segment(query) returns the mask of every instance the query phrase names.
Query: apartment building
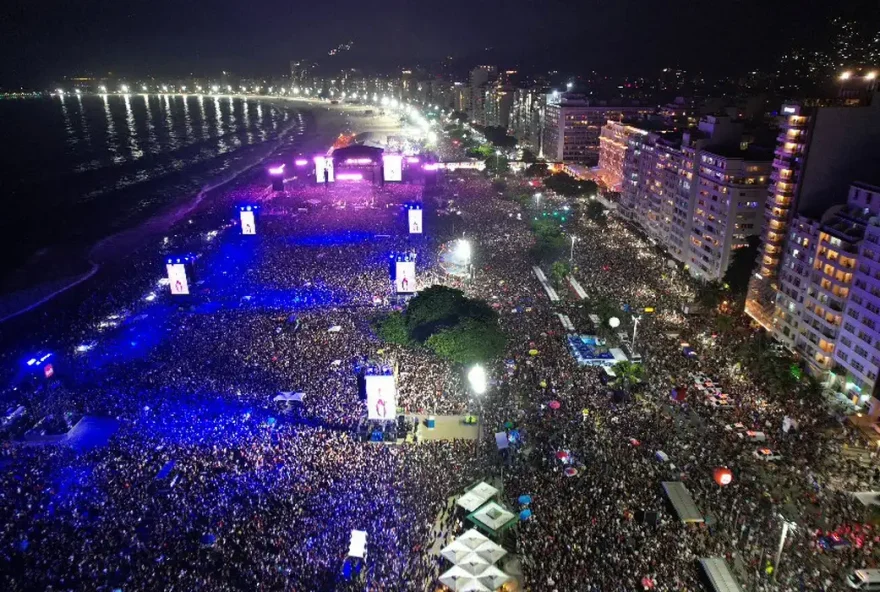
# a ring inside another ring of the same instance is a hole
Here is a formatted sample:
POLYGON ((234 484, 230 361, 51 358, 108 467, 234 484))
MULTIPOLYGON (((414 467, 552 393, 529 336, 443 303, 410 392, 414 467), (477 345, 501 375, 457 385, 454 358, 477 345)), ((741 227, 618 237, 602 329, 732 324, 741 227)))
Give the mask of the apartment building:
POLYGON ((833 371, 842 391, 856 404, 865 403, 872 397, 877 398, 877 378, 880 371, 880 219, 877 214, 880 209, 880 186, 857 183, 852 186, 850 193, 850 203, 853 208, 861 208, 863 217, 867 219, 863 238, 858 251, 858 261, 854 272, 853 287, 847 304, 840 336, 834 351, 835 367, 833 371))
POLYGON ((827 380, 856 405, 865 404, 875 391, 880 361, 880 233, 880 187, 858 182, 849 187, 846 204, 831 206, 819 220, 798 214, 791 222, 791 231, 782 254, 778 277, 779 288, 775 304, 774 326, 779 340, 802 356, 812 374, 827 380))
POLYGON ((700 152, 697 170, 697 195, 692 217, 690 271, 696 277, 708 280, 717 280, 723 277, 731 258, 732 253, 748 244, 748 237, 759 234, 762 224, 762 214, 769 184, 771 158, 768 151, 736 147, 710 147, 700 152))
POLYGON ((601 128, 599 140, 599 176, 610 191, 621 192, 623 185, 623 177, 627 151, 633 150, 637 142, 630 140, 634 137, 644 137, 650 132, 634 123, 609 121, 601 128))
POLYGON ((698 127, 682 134, 646 122, 625 124, 610 122, 603 129, 600 176, 621 178, 619 212, 637 224, 675 259, 684 264, 693 276, 707 280, 717 280, 723 276, 734 252, 747 244, 748 238, 760 232, 760 217, 769 180, 770 153, 742 145, 742 125, 728 117, 707 116, 701 120, 698 127))
MULTIPOLYGON (((793 221, 799 215, 816 218, 843 199, 852 181, 871 178, 880 154, 880 102, 875 95, 855 104, 788 103, 781 106, 780 129, 775 150, 768 198, 765 202, 761 247, 746 303, 746 313, 787 345, 791 340, 784 336, 784 326, 777 326, 775 319, 785 318, 786 310, 777 310, 777 295, 783 287, 778 279, 780 265, 793 221)), ((785 309, 790 303, 784 299, 780 301, 785 309)))
POLYGON ((654 109, 636 105, 612 105, 597 103, 575 94, 554 92, 548 98, 545 114, 545 122, 543 134, 544 157, 551 161, 596 166, 599 160, 601 128, 609 121, 621 121, 628 118, 635 118, 649 114, 654 109))

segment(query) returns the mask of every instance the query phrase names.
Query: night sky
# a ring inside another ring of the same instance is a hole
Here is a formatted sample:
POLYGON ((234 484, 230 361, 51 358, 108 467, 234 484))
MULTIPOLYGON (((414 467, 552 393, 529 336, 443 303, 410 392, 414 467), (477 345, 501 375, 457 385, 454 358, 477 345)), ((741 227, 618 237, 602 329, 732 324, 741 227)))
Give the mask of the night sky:
POLYGON ((730 0, 722 3, 699 0, 460 0, 434 1, 394 0, 338 0, 331 2, 240 0, 6 0, 0 4, 0 85, 29 84, 87 70, 125 75, 212 75, 223 69, 242 74, 283 74, 290 59, 305 58, 328 64, 327 50, 353 39, 354 49, 334 59, 338 65, 386 69, 450 55, 477 62, 486 46, 494 48, 492 56, 508 65, 527 62, 535 66, 578 71, 593 69, 616 73, 639 74, 664 66, 735 71, 768 65, 795 38, 817 34, 832 15, 847 14, 878 1, 850 0, 828 3, 781 0, 730 0))

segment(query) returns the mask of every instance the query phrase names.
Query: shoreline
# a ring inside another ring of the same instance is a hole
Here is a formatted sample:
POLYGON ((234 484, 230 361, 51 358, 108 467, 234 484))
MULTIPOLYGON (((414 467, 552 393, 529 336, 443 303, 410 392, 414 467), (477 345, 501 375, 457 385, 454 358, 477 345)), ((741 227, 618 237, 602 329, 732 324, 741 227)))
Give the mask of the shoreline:
MULTIPOLYGON (((223 189, 245 176, 274 155, 285 150, 292 152, 311 152, 327 146, 340 132, 349 114, 360 111, 360 107, 332 106, 312 100, 272 97, 257 97, 293 111, 301 111, 306 119, 306 127, 296 142, 291 142, 291 133, 296 127, 296 119, 274 140, 259 146, 259 156, 241 168, 209 183, 188 197, 156 213, 133 226, 102 238, 89 246, 70 254, 69 267, 81 267, 83 271, 74 275, 42 281, 30 287, 3 295, 6 301, 0 300, 0 325, 29 314, 99 275, 103 269, 111 269, 124 262, 126 257, 148 245, 150 239, 168 233, 188 215, 205 211, 210 200, 204 199, 214 192, 218 192, 217 201, 224 199, 223 189), (333 117, 323 117, 332 113, 333 117)), ((357 128, 364 127, 355 122, 347 122, 357 128)))
MULTIPOLYGON (((0 324, 24 315, 36 309, 94 277, 104 265, 115 263, 146 243, 150 238, 172 227, 187 215, 197 210, 211 192, 221 189, 251 171, 265 161, 288 141, 291 132, 296 126, 295 118, 274 140, 266 142, 258 147, 259 155, 243 167, 205 185, 197 192, 155 213, 131 227, 103 237, 83 251, 73 255, 74 261, 69 267, 88 266, 87 271, 73 276, 44 280, 31 286, 2 295, 0 302, 0 324)), ((295 111, 297 107, 276 101, 274 97, 256 97, 295 111)), ((29 263, 20 269, 25 269, 29 263)), ((311 133, 306 129, 305 134, 311 133)))

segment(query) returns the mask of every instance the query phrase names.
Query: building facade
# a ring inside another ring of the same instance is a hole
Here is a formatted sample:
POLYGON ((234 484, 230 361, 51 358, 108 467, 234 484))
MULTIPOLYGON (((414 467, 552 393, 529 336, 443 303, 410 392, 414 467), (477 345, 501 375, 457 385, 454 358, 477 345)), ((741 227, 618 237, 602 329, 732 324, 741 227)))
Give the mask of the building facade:
POLYGON ((760 218, 769 180, 771 154, 741 145, 742 126, 728 117, 706 116, 697 128, 681 134, 647 124, 625 124, 610 122, 603 129, 602 155, 607 167, 600 163, 601 175, 620 179, 619 213, 639 226, 673 258, 682 263, 694 277, 709 281, 718 280, 723 276, 735 251, 747 245, 749 237, 760 233, 760 218))
MULTIPOLYGON (((875 96, 870 102, 853 105, 809 105, 790 103, 782 106, 780 127, 774 157, 768 198, 765 203, 762 238, 754 276, 750 283, 745 312, 787 345, 791 341, 784 336, 784 326, 777 323, 776 319, 786 317, 786 311, 777 309, 777 297, 784 287, 778 279, 780 266, 793 221, 799 214, 815 219, 833 205, 840 204, 852 181, 873 178, 880 149, 880 101, 875 96)), ((790 304, 783 299, 782 304, 784 309, 790 304)))
POLYGON ((543 148, 545 158, 551 161, 596 166, 599 161, 601 128, 609 121, 621 121, 628 118, 636 118, 650 113, 652 109, 641 106, 617 106, 593 104, 588 100, 567 94, 554 93, 549 96, 545 112, 545 124, 543 134, 543 148))
POLYGON ((856 405, 866 404, 876 393, 877 376, 880 369, 880 240, 880 187, 855 182, 849 189, 846 204, 831 206, 819 220, 798 214, 791 221, 789 234, 782 254, 778 277, 779 288, 775 303, 774 324, 778 340, 802 356, 812 374, 823 379, 856 405))

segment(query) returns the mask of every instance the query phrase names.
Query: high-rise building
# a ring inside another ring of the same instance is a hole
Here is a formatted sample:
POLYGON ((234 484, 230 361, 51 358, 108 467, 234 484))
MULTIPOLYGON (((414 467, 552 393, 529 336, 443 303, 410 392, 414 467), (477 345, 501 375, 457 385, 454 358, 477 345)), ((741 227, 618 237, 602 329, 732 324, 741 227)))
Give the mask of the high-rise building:
POLYGON ((601 128, 599 142, 599 176, 610 191, 618 192, 622 190, 624 168, 627 153, 636 149, 637 142, 631 140, 635 137, 644 137, 649 133, 648 129, 644 129, 635 123, 609 121, 601 128))
POLYGON ((637 224, 675 259, 684 264, 693 276, 707 280, 717 280, 723 276, 734 252, 746 245, 749 237, 758 234, 760 226, 759 218, 769 180, 771 154, 742 145, 742 125, 728 117, 707 116, 701 120, 698 128, 681 134, 647 121, 629 124, 610 122, 603 129, 603 160, 599 164, 602 178, 620 178, 619 213, 637 224))
POLYGON ((808 370, 859 405, 867 402, 869 397, 876 396, 877 376, 880 369, 880 240, 880 187, 858 182, 849 187, 846 205, 833 205, 820 218, 797 214, 790 221, 788 237, 779 268, 779 296, 776 301, 775 328, 774 335, 785 345, 799 353, 807 363, 808 370))
POLYGON ((493 82, 497 77, 497 70, 495 66, 485 65, 480 65, 471 70, 470 77, 470 102, 468 113, 472 121, 476 121, 478 124, 485 125, 485 105, 490 82, 493 82))
POLYGON ((513 104, 514 96, 514 90, 512 86, 497 83, 490 85, 486 93, 485 112, 485 125, 490 126, 508 128, 510 121, 510 116, 513 104))
POLYGON ((634 105, 611 105, 604 103, 591 101, 581 95, 554 92, 548 98, 546 109, 543 144, 543 151, 546 159, 552 161, 593 166, 599 162, 599 139, 602 126, 609 120, 618 121, 633 117, 644 116, 653 110, 647 107, 634 105))
POLYGON ((700 152, 699 159, 696 163, 697 193, 692 219, 690 269, 693 276, 710 280, 717 280, 723 277, 734 251, 747 246, 749 237, 759 235, 761 227, 761 214, 767 194, 771 165, 770 152, 752 148, 710 146, 700 152))
POLYGON ((784 337, 784 328, 777 319, 784 318, 789 305, 778 279, 780 262, 790 234, 790 227, 795 216, 804 215, 814 218, 847 196, 847 187, 856 180, 872 178, 880 151, 880 102, 876 97, 869 104, 828 106, 791 103, 783 105, 768 199, 765 206, 761 245, 755 274, 750 283, 745 312, 787 345, 792 341, 784 337))
POLYGON ((509 125, 510 131, 520 143, 526 145, 536 154, 540 155, 542 151, 542 140, 547 93, 546 89, 541 87, 533 87, 531 88, 519 88, 514 91, 514 95, 509 125))

